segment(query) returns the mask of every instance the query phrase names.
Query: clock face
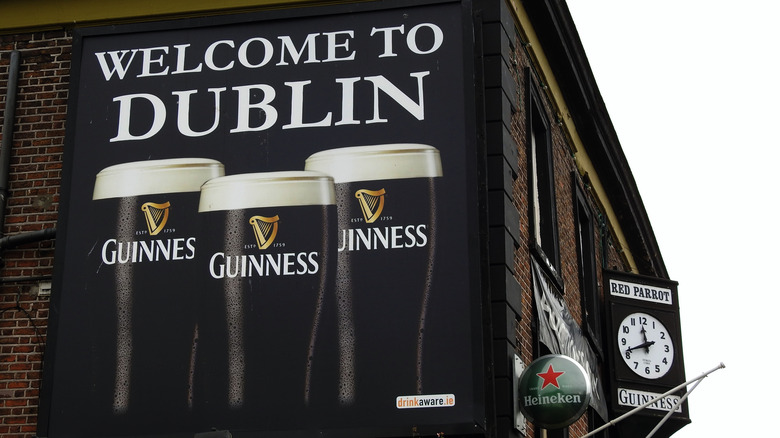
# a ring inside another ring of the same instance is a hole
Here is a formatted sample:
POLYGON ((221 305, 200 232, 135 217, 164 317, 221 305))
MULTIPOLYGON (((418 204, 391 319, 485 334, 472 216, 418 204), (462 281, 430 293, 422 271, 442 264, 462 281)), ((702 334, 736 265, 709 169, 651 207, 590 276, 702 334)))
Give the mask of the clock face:
POLYGON ((617 345, 619 353, 628 367, 638 376, 648 379, 657 379, 663 377, 671 368, 674 358, 674 348, 670 333, 658 319, 651 315, 644 313, 632 313, 625 317, 618 327, 617 338, 617 345))

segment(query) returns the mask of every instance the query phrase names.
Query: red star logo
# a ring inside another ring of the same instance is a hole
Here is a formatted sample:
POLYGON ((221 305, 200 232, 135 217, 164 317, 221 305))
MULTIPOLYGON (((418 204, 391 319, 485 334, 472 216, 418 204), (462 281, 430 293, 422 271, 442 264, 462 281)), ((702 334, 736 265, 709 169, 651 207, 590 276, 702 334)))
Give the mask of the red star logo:
POLYGON ((543 384, 541 389, 543 389, 547 386, 551 384, 557 388, 560 388, 557 379, 566 372, 555 372, 551 363, 545 373, 537 373, 537 377, 538 376, 543 379, 543 384))

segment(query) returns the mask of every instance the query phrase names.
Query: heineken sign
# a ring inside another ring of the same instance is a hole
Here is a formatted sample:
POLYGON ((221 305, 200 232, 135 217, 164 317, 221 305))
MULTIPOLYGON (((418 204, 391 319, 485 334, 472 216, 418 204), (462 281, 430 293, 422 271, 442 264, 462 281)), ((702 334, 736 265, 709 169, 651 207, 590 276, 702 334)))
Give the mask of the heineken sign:
POLYGON ((575 422, 584 412, 588 406, 590 398, 590 380, 581 365, 567 356, 555 354, 541 357, 533 361, 524 371, 519 380, 520 410, 534 424, 547 429, 553 429, 565 427, 575 422))

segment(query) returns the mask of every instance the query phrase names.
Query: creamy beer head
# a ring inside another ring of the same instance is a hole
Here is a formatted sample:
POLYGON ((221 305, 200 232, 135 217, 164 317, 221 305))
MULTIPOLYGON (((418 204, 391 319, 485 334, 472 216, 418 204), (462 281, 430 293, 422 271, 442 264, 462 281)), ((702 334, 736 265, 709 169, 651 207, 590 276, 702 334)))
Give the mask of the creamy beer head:
POLYGON ((197 158, 178 158, 174 159, 150 160, 125 163, 107 167, 97 174, 93 196, 93 200, 102 199, 138 196, 152 194, 188 192, 197 192, 205 181, 224 175, 224 165, 216 160, 197 158))
POLYGON ((306 160, 305 169, 318 171, 333 176, 336 183, 357 181, 438 177, 442 176, 442 169, 439 150, 429 145, 417 144, 384 144, 369 146, 358 146, 334 149, 319 152, 312 155, 306 160))
POLYGON ((284 171, 233 175, 212 179, 202 186, 199 208, 199 212, 230 210, 250 208, 293 206, 310 205, 335 205, 335 194, 333 182, 333 178, 322 173, 307 171, 284 171))

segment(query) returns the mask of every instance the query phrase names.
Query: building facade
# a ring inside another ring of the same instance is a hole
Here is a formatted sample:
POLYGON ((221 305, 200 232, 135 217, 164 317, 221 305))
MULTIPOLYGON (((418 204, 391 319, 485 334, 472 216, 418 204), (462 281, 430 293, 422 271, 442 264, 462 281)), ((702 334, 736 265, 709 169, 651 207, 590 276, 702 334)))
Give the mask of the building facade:
MULTIPOLYGON (((407 46, 421 57, 450 42, 449 36, 460 31, 463 60, 455 62, 464 85, 452 91, 465 101, 464 145, 465 191, 459 193, 469 204, 455 231, 467 243, 454 260, 465 259, 464 311, 471 366, 462 372, 475 380, 467 389, 469 410, 453 420, 445 416, 428 426, 423 415, 419 426, 356 424, 348 417, 327 431, 352 426, 348 434, 364 436, 459 435, 507 437, 584 436, 639 403, 623 401, 621 394, 660 394, 684 381, 681 345, 677 334, 673 367, 650 379, 618 370, 622 351, 615 337, 618 321, 630 311, 664 315, 664 324, 679 327, 676 300, 669 311, 658 301, 621 302, 609 292, 613 284, 643 285, 676 296, 676 283, 670 281, 641 198, 600 95, 565 2, 502 0, 407 2, 233 1, 218 9, 205 2, 99 5, 88 2, 44 2, 41 7, 22 2, 0 5, 0 90, 3 120, 0 187, 4 207, 0 240, 0 437, 71 436, 68 423, 58 420, 70 399, 51 393, 81 363, 66 356, 78 350, 83 329, 65 329, 82 316, 68 296, 75 283, 67 279, 80 263, 65 248, 74 248, 83 213, 75 211, 83 183, 75 150, 86 150, 78 138, 87 132, 85 118, 99 119, 104 110, 89 107, 93 89, 84 87, 91 40, 99 45, 113 37, 199 31, 216 25, 231 29, 264 19, 269 27, 303 22, 324 39, 322 12, 343 23, 368 17, 382 23, 390 9, 413 17, 421 6, 453 13, 451 29, 433 20, 376 36, 390 37, 431 31, 432 40, 406 39, 407 46), (569 426, 547 430, 521 416, 516 382, 520 368, 551 352, 578 358, 593 383, 591 401, 584 415, 569 426)), ((336 78, 338 84, 359 83, 358 74, 375 86, 374 107, 356 108, 348 118, 343 99, 329 126, 336 126, 339 108, 342 123, 366 126, 380 122, 379 93, 394 89, 377 77, 393 82, 391 74, 350 73, 336 78)), ((395 102, 420 120, 447 97, 426 93, 427 114, 422 106, 424 74, 408 75, 408 86, 395 94, 395 102)), ((662 408, 601 433, 597 436, 638 436, 661 420, 662 408)), ((331 50, 316 61, 348 59, 350 34, 331 31, 331 50)), ((158 43, 153 38, 139 53, 148 62, 139 77, 163 72, 162 53, 142 50, 158 43)), ((686 406, 661 431, 667 437, 688 422, 686 406)), ((315 79, 290 76, 285 83, 294 96, 315 79)), ((242 40, 207 36, 213 47, 237 48, 242 40)), ((150 430, 131 434, 142 436, 173 436, 163 421, 150 430)), ((391 135, 372 140, 373 131, 355 133, 366 144, 400 141, 391 135)), ((280 114, 278 125, 296 129, 295 97, 290 114, 280 114)), ((94 391, 94 381, 64 385, 61 392, 94 391)), ((110 432, 91 431, 88 436, 121 436, 124 430, 109 420, 110 432)), ((309 126, 300 118, 298 127, 315 135, 332 135, 321 126, 309 126)), ((388 131, 408 130, 410 141, 417 141, 416 124, 391 126, 388 131)), ((195 64, 175 64, 171 43, 169 71, 193 69, 195 64)), ((448 352, 456 349, 461 338, 441 335, 448 352)), ((225 81, 225 94, 248 84, 225 81)), ((126 138, 143 138, 140 129, 127 127, 126 138)), ((212 57, 214 74, 229 64, 212 57)), ((307 54, 302 47, 293 64, 305 64, 307 54)), ((227 421, 223 426, 235 436, 245 436, 227 421)), ((123 135, 121 125, 110 134, 113 142, 123 135)), ((132 105, 116 97, 110 105, 132 105)), ((115 68, 126 55, 116 51, 115 68)), ((144 92, 130 87, 124 96, 144 92)), ((184 429, 179 436, 192 436, 194 430, 184 429)), ((90 423, 90 415, 71 422, 90 423)), ((458 279, 460 270, 444 271, 458 279)), ((400 29, 378 24, 373 29, 400 29)), ((435 68, 426 73, 436 82, 435 68)))

